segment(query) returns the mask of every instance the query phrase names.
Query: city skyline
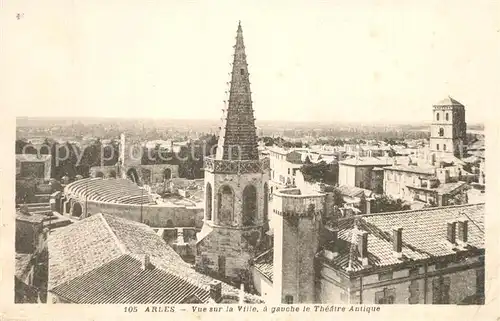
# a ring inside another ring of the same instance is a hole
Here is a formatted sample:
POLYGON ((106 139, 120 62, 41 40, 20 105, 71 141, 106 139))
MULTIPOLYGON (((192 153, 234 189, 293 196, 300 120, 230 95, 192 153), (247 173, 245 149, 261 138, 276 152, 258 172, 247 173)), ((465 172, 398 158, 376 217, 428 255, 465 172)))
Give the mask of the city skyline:
POLYGON ((96 116, 109 117, 187 119, 220 119, 232 60, 230 47, 234 42, 234 32, 240 19, 245 33, 256 121, 285 120, 348 122, 426 122, 431 118, 430 107, 449 94, 466 106, 468 122, 473 123, 486 121, 488 111, 496 100, 492 93, 499 77, 491 63, 497 53, 490 48, 499 34, 494 27, 494 6, 471 7, 465 2, 454 2, 450 7, 446 2, 409 5, 380 1, 373 4, 310 4, 307 11, 297 3, 284 7, 277 4, 237 6, 225 5, 224 10, 175 2, 151 5, 133 2, 121 6, 91 2, 46 6, 41 11, 33 5, 19 21, 13 15, 7 23, 16 30, 15 37, 7 37, 7 53, 12 59, 6 70, 19 75, 6 84, 7 109, 15 103, 17 115, 79 117, 96 116), (193 19, 179 19, 187 15, 193 19))

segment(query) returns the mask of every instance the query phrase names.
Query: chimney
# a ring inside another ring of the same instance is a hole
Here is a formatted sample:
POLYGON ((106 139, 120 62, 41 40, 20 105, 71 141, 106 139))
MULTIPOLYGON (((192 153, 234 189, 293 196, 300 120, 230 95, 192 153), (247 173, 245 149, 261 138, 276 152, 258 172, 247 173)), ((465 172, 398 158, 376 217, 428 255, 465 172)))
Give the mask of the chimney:
POLYGON ((468 221, 467 219, 463 219, 458 222, 459 227, 458 228, 458 239, 463 243, 467 243, 468 241, 468 221))
POLYGON ((358 231, 358 239, 357 237, 358 243, 358 250, 360 257, 364 263, 365 258, 366 260, 368 251, 367 250, 368 236, 368 232, 364 231, 358 231))
POLYGON ((365 199, 366 205, 365 214, 370 214, 371 212, 371 198, 367 198, 365 199))
POLYGON ((151 266, 150 255, 148 254, 144 254, 143 260, 142 263, 142 269, 145 270, 151 268, 151 266))
POLYGON ((454 222, 448 222, 447 225, 447 239, 450 243, 455 244, 456 242, 456 222, 452 221, 454 222))
POLYGON ((20 207, 20 213, 24 214, 25 215, 30 215, 28 207, 28 205, 24 204, 23 203, 20 207))
POLYGON ((210 288, 210 297, 215 303, 220 302, 220 301, 222 297, 222 284, 220 281, 214 280, 209 284, 210 288))
POLYGON ((240 286, 239 297, 239 304, 243 304, 244 302, 244 285, 243 282, 240 286))
POLYGON ((395 256, 397 257, 401 257, 402 255, 402 230, 404 230, 400 227, 394 227, 393 230, 393 251, 395 256))

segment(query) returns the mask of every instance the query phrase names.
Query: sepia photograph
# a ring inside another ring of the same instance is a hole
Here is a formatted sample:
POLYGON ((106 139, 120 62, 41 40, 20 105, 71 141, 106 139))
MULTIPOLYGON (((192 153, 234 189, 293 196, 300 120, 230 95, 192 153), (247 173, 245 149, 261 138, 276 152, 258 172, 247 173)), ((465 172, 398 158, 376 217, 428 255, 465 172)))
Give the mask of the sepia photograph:
POLYGON ((363 312, 362 317, 391 305, 485 306, 490 280, 486 275, 486 194, 495 175, 486 170, 486 129, 497 82, 499 25, 493 2, 439 1, 418 2, 360 1, 226 4, 223 11, 203 3, 174 1, 53 1, 53 8, 27 1, 6 5, 8 80, 3 89, 16 131, 5 145, 15 143, 15 172, 1 171, 12 180, 15 210, 2 204, 3 217, 14 210, 11 241, 5 245, 15 252, 14 267, 2 276, 13 279, 12 290, 2 295, 15 306, 122 305, 115 315, 138 312, 363 312))

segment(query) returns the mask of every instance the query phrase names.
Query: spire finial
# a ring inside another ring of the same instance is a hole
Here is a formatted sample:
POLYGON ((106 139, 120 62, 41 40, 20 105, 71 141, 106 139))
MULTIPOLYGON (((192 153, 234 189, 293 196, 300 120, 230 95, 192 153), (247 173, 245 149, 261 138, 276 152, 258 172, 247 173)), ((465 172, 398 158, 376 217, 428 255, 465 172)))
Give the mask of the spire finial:
POLYGON ((241 32, 242 30, 241 24, 241 20, 239 20, 238 23, 238 32, 241 32))

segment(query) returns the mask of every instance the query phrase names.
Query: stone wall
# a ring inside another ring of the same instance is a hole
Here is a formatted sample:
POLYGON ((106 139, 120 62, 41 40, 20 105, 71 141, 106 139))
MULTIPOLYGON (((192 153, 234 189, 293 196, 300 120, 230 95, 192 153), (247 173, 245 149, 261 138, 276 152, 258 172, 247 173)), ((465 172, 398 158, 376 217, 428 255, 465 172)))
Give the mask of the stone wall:
POLYGON ((394 296, 394 304, 437 304, 433 300, 434 291, 433 280, 441 278, 448 278, 450 286, 448 292, 449 304, 460 304, 465 299, 476 294, 481 291, 476 283, 476 275, 485 269, 476 256, 464 262, 453 263, 449 262, 445 268, 438 268, 434 265, 429 265, 426 270, 424 266, 411 269, 409 267, 393 271, 389 278, 380 278, 380 274, 365 275, 351 279, 337 272, 329 266, 323 265, 320 271, 318 298, 318 303, 335 304, 343 303, 360 304, 378 304, 377 299, 384 290, 394 296), (350 287, 351 297, 346 296, 350 287))
POLYGON ((251 273, 250 268, 251 260, 255 257, 256 251, 261 239, 262 233, 259 227, 243 229, 236 229, 221 227, 213 227, 208 233, 198 241, 197 246, 196 265, 199 270, 207 274, 211 274, 229 282, 237 284, 242 283, 248 286, 251 282, 251 273), (219 263, 224 264, 222 267, 219 263))
POLYGON ((272 296, 273 294, 273 283, 259 272, 256 268, 252 268, 252 279, 255 290, 256 290, 264 300, 266 302, 272 302, 273 300, 272 296))
POLYGON ((296 189, 281 190, 274 194, 272 203, 274 232, 273 283, 274 289, 273 298, 280 301, 274 303, 286 303, 286 296, 291 296, 294 303, 315 303, 316 296, 315 281, 315 256, 318 250, 321 216, 324 212, 326 200, 323 194, 300 195, 300 190, 296 189), (314 213, 309 213, 310 206, 314 204, 314 213))
POLYGON ((201 228, 203 223, 203 208, 199 207, 174 206, 156 205, 144 205, 128 204, 105 203, 101 202, 89 201, 81 204, 83 209, 83 214, 87 213, 85 207, 86 205, 88 209, 88 215, 99 213, 104 213, 118 216, 127 219, 140 222, 142 217, 142 222, 154 227, 171 227, 172 225, 176 227, 194 227, 201 228))
POLYGON ((38 250, 43 240, 42 236, 43 228, 42 223, 36 222, 32 222, 19 219, 16 219, 15 248, 17 253, 33 253, 38 250))

